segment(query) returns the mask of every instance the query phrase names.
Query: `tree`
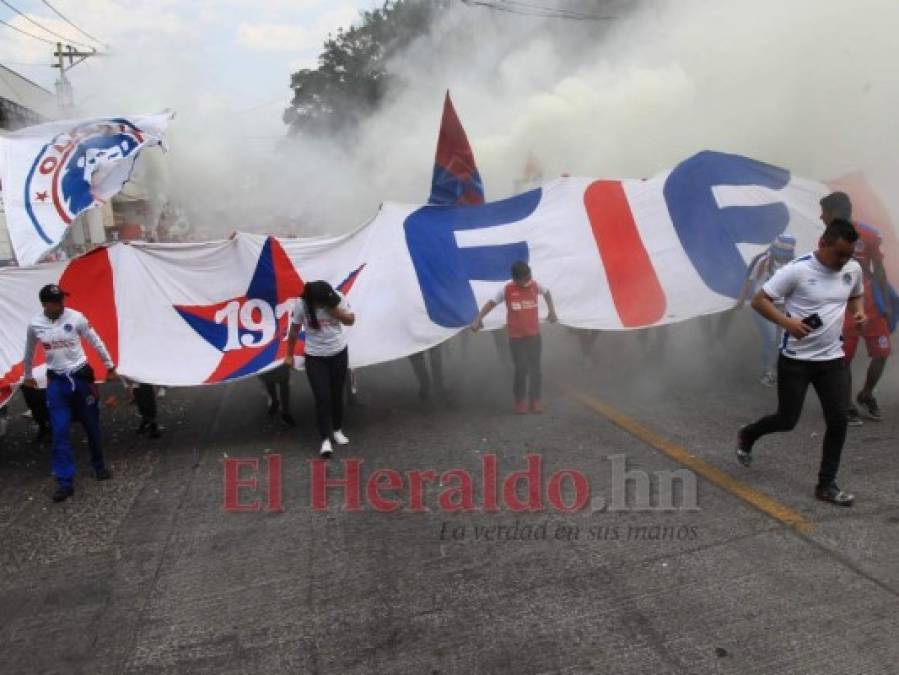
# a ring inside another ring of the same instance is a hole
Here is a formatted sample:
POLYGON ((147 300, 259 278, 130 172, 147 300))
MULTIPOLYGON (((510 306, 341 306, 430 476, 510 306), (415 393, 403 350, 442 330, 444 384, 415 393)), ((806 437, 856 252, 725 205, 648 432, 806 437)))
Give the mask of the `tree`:
POLYGON ((336 36, 329 36, 319 57, 317 69, 303 69, 291 75, 291 86, 294 96, 290 106, 284 112, 283 119, 290 129, 290 133, 330 134, 351 129, 362 119, 376 109, 392 80, 387 67, 390 58, 416 38, 426 33, 434 13, 448 6, 448 0, 387 0, 381 8, 362 12, 360 25, 337 31, 336 36))

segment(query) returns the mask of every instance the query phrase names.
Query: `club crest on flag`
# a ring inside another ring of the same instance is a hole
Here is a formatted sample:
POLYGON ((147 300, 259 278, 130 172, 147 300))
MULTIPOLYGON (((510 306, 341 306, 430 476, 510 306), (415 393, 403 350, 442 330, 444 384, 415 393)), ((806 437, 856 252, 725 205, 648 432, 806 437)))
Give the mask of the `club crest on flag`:
MULTIPOLYGON (((139 128, 124 118, 116 118, 105 122, 84 124, 58 135, 45 145, 35 158, 25 182, 24 200, 26 212, 37 234, 47 243, 53 242, 44 225, 49 210, 45 207, 53 207, 49 215, 57 217, 68 225, 82 212, 99 203, 103 203, 109 197, 101 184, 121 161, 129 158, 138 151, 145 140, 139 128)), ((127 168, 129 176, 131 166, 127 168)))

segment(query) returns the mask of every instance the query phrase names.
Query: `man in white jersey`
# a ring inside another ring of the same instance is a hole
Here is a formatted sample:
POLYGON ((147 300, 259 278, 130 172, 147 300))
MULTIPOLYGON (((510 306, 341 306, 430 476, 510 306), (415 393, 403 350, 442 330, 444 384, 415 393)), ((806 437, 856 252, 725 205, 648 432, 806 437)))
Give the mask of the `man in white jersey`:
POLYGON ((114 379, 116 375, 115 366, 104 343, 81 312, 64 307, 64 292, 54 283, 40 289, 39 297, 44 310, 32 319, 28 327, 24 365, 24 386, 36 388, 37 384, 33 376, 33 364, 36 345, 41 342, 46 356, 47 372, 47 397, 52 433, 52 468, 59 484, 52 501, 60 502, 74 494, 73 483, 75 467, 69 431, 73 418, 80 420, 87 434, 92 464, 97 480, 104 480, 111 477, 104 460, 101 445, 98 402, 99 396, 93 373, 81 343, 82 336, 92 345, 108 370, 107 379, 114 379))
POLYGON ((852 257, 859 234, 848 220, 837 219, 828 224, 815 252, 796 259, 779 270, 754 296, 752 305, 761 315, 784 329, 778 364, 778 411, 740 429, 736 457, 745 466, 751 466, 753 445, 761 437, 769 433, 792 430, 798 421, 809 384, 814 387, 821 403, 826 423, 821 463, 815 497, 842 506, 851 506, 855 498, 837 487, 836 478, 847 429, 850 382, 842 345, 843 322, 847 307, 856 325, 863 326, 866 320, 863 304, 863 283, 861 266, 852 257), (774 303, 783 300, 784 310, 780 311, 774 303))

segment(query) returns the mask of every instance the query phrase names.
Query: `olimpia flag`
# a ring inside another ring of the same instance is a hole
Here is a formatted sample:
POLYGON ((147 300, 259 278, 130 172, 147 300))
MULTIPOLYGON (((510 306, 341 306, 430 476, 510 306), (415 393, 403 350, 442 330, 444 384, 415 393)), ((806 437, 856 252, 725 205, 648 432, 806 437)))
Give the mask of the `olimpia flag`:
POLYGON ((142 148, 163 144, 166 127, 174 114, 167 112, 150 116, 110 117, 52 122, 0 135, 0 171, 7 224, 15 253, 20 265, 32 265, 59 246, 77 216, 91 208, 102 205, 118 193, 130 178, 137 158, 142 148))
MULTIPOLYGON (((507 282, 513 261, 528 260, 536 278, 552 290, 560 323, 575 328, 625 330, 672 323, 733 308, 751 260, 783 232, 794 235, 799 255, 814 249, 823 229, 818 200, 832 189, 825 183, 796 176, 788 170, 736 155, 705 151, 650 178, 619 180, 567 177, 505 200, 478 205, 411 205, 386 202, 369 222, 343 235, 290 240, 242 233, 230 240, 187 244, 114 244, 68 262, 0 270, 0 405, 21 379, 27 321, 40 310, 37 291, 46 283, 56 283, 71 294, 66 303, 85 314, 110 349, 123 377, 142 382, 179 386, 223 383, 269 369, 284 359, 291 308, 305 281, 323 279, 342 289, 355 309, 356 323, 346 328, 351 365, 359 367, 405 357, 437 345, 467 327, 482 304, 507 282)), ((495 311, 485 322, 489 329, 503 324, 503 314, 495 311)), ((894 253, 885 239, 886 259, 894 253)))
POLYGON ((447 90, 439 133, 432 179, 432 188, 428 203, 436 205, 472 205, 483 204, 485 200, 483 184, 466 134, 452 103, 449 92, 447 90))

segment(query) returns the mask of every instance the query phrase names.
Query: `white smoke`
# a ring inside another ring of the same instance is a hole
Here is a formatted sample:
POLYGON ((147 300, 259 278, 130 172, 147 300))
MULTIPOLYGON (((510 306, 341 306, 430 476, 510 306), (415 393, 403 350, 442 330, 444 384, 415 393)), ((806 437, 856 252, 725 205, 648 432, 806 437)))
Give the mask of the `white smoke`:
MULTIPOLYGON (((530 151, 540 160, 547 180, 563 172, 601 177, 648 176, 705 147, 741 153, 788 168, 799 175, 824 179, 863 169, 896 215, 899 204, 891 189, 899 147, 893 116, 899 105, 899 83, 893 72, 895 34, 899 26, 899 4, 892 0, 862 0, 852 3, 815 0, 672 0, 641 4, 609 3, 618 19, 608 22, 541 19, 457 3, 437 20, 429 34, 417 40, 390 63, 397 82, 382 108, 350 139, 304 138, 285 145, 279 105, 237 113, 227 94, 228 73, 195 50, 202 36, 176 28, 154 37, 153 59, 145 57, 139 44, 83 71, 80 84, 91 91, 89 112, 176 110, 161 189, 196 208, 222 235, 232 228, 288 230, 296 234, 350 229, 374 214, 381 200, 423 202, 428 193, 443 94, 448 87, 469 136, 490 200, 508 195, 530 151)), ((284 104, 289 100, 286 63, 284 104)))

